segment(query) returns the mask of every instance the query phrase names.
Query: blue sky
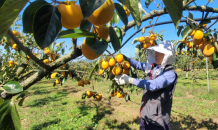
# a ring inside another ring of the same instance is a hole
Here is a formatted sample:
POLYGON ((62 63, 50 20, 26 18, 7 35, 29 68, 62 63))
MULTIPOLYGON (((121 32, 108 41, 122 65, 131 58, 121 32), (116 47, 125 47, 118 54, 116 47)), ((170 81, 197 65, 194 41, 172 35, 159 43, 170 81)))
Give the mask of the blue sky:
MULTIPOLYGON (((177 30, 175 30, 174 24, 166 24, 164 25, 156 26, 153 31, 159 33, 161 32, 159 31, 166 30, 161 34, 164 35, 164 40, 181 40, 181 35, 179 38, 177 35, 177 30)), ((139 43, 132 45, 132 41, 136 38, 141 37, 139 36, 144 36, 148 35, 148 31, 152 29, 150 28, 148 28, 144 34, 139 33, 132 38, 121 50, 121 54, 122 53, 129 57, 134 56, 135 52, 135 46, 139 43)), ((150 4, 149 9, 145 8, 145 0, 141 0, 142 5, 145 10, 149 13, 152 9, 158 10, 156 4, 153 2, 150 4)), ((67 45, 68 48, 66 49, 65 50, 65 54, 70 52, 69 50, 70 44, 71 46, 71 40, 69 39, 59 39, 56 41, 57 43, 65 41, 65 44, 63 45, 67 45)), ((137 31, 137 28, 132 28, 127 31, 125 36, 123 38, 123 42, 125 42, 127 38, 133 34, 133 33, 137 31)), ((165 21, 169 21, 171 20, 170 16, 166 14, 159 17, 157 23, 165 21)), ((196 18, 201 18, 202 16, 202 12, 198 11, 191 11, 193 14, 195 19, 196 18)), ((197 0, 194 2, 198 5, 206 5, 208 1, 209 0, 197 0)), ((208 4, 209 8, 210 7, 218 8, 218 1, 214 1, 214 2, 208 4)), ((149 25, 150 25, 149 22, 151 20, 146 20, 148 21, 143 22, 141 26, 142 27, 149 25)), ((82 44, 84 38, 78 38, 78 45, 82 44)), ((124 25, 121 20, 116 26, 121 27, 124 25)), ((214 14, 210 13, 208 16, 208 17, 212 16, 216 16, 218 14, 212 13, 214 14)), ((184 16, 188 16, 188 11, 184 11, 183 14, 184 16)), ((152 25, 155 22, 156 18, 155 16, 151 21, 152 25)), ((130 16, 128 19, 128 21, 132 21, 133 19, 131 15, 130 16)), ((113 50, 108 47, 108 50, 112 53, 115 51, 113 50)), ((155 0, 156 3, 162 3, 160 0, 155 0)), ((28 3, 25 8, 21 11, 21 16, 23 12, 23 11, 28 5, 28 3)), ((217 26, 218 24, 215 24, 212 28, 218 27, 217 26)), ((22 28, 21 28, 17 30, 22 32, 22 28)), ((120 3, 116 0, 114 0, 115 3, 120 3)), ((185 25, 185 23, 180 23, 180 25, 185 25)), ((160 8, 165 6, 161 4, 160 8)), ((212 22, 210 23, 212 23, 216 20, 212 20, 212 22)), ((50 2, 52 1, 48 0, 46 1, 50 2)), ((19 23, 22 23, 22 21, 19 21, 19 23)), ((31 0, 31 2, 33 1, 35 0, 31 0)), ((78 0, 77 3, 78 4, 79 4, 78 0)), ((190 5, 194 5, 193 3, 190 5)), ((209 23, 208 26, 210 25, 209 23)))

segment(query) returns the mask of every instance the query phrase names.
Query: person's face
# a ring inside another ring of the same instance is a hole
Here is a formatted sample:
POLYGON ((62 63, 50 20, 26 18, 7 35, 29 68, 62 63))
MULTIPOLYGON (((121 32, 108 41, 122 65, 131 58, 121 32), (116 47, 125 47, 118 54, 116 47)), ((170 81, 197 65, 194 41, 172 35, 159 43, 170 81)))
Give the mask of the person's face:
POLYGON ((157 65, 161 65, 162 61, 163 61, 164 55, 163 53, 155 52, 155 62, 157 65))

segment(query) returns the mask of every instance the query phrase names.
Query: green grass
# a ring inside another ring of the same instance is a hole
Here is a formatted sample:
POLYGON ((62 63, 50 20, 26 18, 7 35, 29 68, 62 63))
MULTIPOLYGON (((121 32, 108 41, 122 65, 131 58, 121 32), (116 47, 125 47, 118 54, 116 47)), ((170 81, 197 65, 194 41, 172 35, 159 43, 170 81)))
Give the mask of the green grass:
MULTIPOLYGON (((109 95, 107 92, 110 81, 101 81, 94 84, 96 91, 104 95, 102 101, 98 102, 92 98, 83 100, 81 97, 82 93, 92 89, 92 85, 88 85, 83 88, 76 85, 75 81, 69 80, 62 86, 52 87, 52 81, 43 80, 31 87, 29 91, 33 94, 26 98, 22 107, 17 106, 21 119, 22 129, 35 130, 70 130, 93 129, 102 130, 113 129, 117 130, 124 129, 138 129, 140 120, 139 113, 140 104, 142 93, 140 90, 138 95, 134 91, 131 95, 126 88, 124 88, 131 96, 131 101, 127 102, 122 98, 113 97, 109 103, 107 99, 109 95)), ((192 80, 183 78, 185 73, 181 72, 179 74, 180 77, 178 81, 174 95, 173 104, 171 115, 171 128, 177 130, 194 129, 218 129, 218 102, 217 104, 218 98, 217 94, 218 92, 218 83, 214 80, 210 80, 210 93, 207 92, 207 84, 206 80, 198 80, 194 88, 192 85, 192 80)))

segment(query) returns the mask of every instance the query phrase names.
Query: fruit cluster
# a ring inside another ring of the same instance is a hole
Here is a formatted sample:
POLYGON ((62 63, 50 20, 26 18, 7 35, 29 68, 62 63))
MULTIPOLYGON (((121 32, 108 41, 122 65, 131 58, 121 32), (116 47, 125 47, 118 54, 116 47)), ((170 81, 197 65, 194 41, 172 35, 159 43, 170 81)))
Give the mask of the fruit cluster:
POLYGON ((77 81, 77 85, 80 86, 82 86, 90 84, 90 81, 87 79, 81 79, 77 81))
POLYGON ((9 61, 9 67, 13 68, 15 63, 16 66, 17 64, 17 62, 9 61))
MULTIPOLYGON (((11 46, 14 50, 18 50, 17 45, 14 41, 11 41, 11 46)), ((16 30, 12 30, 12 32, 16 37, 19 36, 19 32, 16 30)))
POLYGON ((201 50, 202 51, 204 56, 207 57, 211 57, 214 52, 216 52, 216 48, 214 46, 213 41, 214 43, 214 39, 212 36, 211 38, 204 34, 203 29, 202 27, 206 27, 207 25, 205 24, 200 27, 196 28, 193 29, 191 33, 189 33, 189 36, 191 37, 186 37, 188 38, 182 40, 181 43, 183 43, 188 47, 186 48, 191 48, 193 47, 201 50), (193 40, 190 40, 191 39, 193 40))
POLYGON ((91 98, 93 96, 96 101, 101 101, 102 99, 102 94, 98 94, 98 93, 91 91, 86 91, 86 96, 87 98, 91 98))
POLYGON ((126 94, 124 93, 119 92, 121 91, 115 91, 117 92, 112 91, 111 93, 111 97, 117 96, 117 98, 124 98, 126 94))
POLYGON ((141 37, 143 36, 139 37, 138 41, 140 42, 142 47, 145 49, 146 49, 151 46, 155 46, 156 45, 154 40, 156 39, 157 35, 152 33, 151 32, 150 36, 141 37))
POLYGON ((128 76, 129 72, 130 64, 128 61, 124 61, 124 58, 122 54, 117 54, 115 58, 115 60, 113 57, 109 59, 109 61, 106 60, 100 61, 99 65, 100 64, 102 69, 99 70, 99 75, 102 75, 106 69, 107 70, 109 68, 110 68, 110 72, 112 75, 127 74, 128 76))

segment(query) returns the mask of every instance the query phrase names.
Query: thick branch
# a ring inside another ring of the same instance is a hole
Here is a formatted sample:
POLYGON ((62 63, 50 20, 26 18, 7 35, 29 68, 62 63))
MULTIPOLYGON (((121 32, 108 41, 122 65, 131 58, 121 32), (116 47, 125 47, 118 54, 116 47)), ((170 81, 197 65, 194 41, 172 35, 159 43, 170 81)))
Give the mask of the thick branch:
POLYGON ((16 43, 19 49, 20 49, 27 55, 36 63, 40 66, 46 69, 50 69, 49 65, 44 64, 43 61, 39 60, 36 56, 34 56, 30 50, 31 49, 29 49, 22 44, 13 34, 9 29, 7 32, 7 33, 10 38, 16 43))
MULTIPOLYGON (((39 81, 47 75, 49 74, 56 69, 66 63, 73 59, 74 59, 82 55, 81 48, 81 44, 80 46, 74 47, 72 48, 74 48, 72 52, 68 54, 67 54, 64 56, 51 63, 50 67, 51 67, 50 69, 46 69, 42 68, 37 72, 28 78, 24 81, 20 83, 23 87, 24 92, 26 90, 37 82, 39 81)), ((14 96, 18 94, 7 94, 5 98, 3 93, 3 95, 2 98, 5 99, 12 98, 10 97, 14 96)))
POLYGON ((42 78, 50 73, 54 70, 66 63, 73 59, 74 59, 82 55, 81 50, 81 46, 77 46, 79 47, 73 47, 75 48, 74 51, 73 51, 68 54, 67 54, 60 58, 50 64, 51 69, 50 70, 42 69, 41 69, 36 73, 21 83, 22 87, 23 85, 24 90, 28 89, 31 86, 42 79, 42 78))

